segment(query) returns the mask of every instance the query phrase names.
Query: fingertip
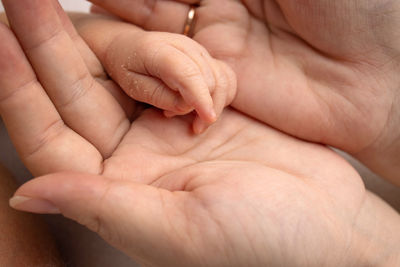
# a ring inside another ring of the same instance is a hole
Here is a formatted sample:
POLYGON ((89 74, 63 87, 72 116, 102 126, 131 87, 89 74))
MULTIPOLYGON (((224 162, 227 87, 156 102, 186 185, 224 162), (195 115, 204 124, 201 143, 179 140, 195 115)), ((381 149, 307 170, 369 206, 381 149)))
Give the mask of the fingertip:
POLYGON ((211 124, 207 123, 198 116, 197 116, 194 121, 193 124, 193 132, 197 135, 204 133, 210 125, 211 124))
POLYGON ((211 108, 203 109, 205 110, 200 110, 196 109, 198 115, 205 123, 210 124, 214 123, 217 119, 217 114, 214 108, 212 106, 211 108))
POLYGON ((217 120, 217 116, 216 112, 214 108, 210 109, 209 109, 208 113, 208 117, 209 121, 207 122, 213 123, 217 120))
POLYGON ((184 115, 189 113, 193 111, 194 110, 193 106, 189 105, 182 97, 178 97, 180 98, 177 98, 176 103, 174 107, 174 113, 177 115, 184 115))
POLYGON ((92 4, 89 9, 90 13, 94 14, 105 15, 111 16, 113 14, 111 14, 105 9, 97 5, 92 4))
POLYGON ((178 115, 176 112, 170 111, 165 110, 163 113, 166 118, 172 118, 178 115))
POLYGON ((34 198, 23 196, 13 196, 9 201, 9 206, 14 209, 16 210, 33 213, 44 214, 60 214, 61 212, 59 208, 49 201, 42 199, 38 198, 34 198))

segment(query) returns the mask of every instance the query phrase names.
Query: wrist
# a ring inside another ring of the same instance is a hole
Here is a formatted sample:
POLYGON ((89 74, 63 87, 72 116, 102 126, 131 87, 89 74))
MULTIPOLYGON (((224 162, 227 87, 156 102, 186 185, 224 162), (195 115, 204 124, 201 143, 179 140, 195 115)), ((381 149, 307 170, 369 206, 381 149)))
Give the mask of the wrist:
POLYGON ((354 260, 356 266, 372 266, 383 267, 400 266, 400 215, 386 203, 371 193, 367 193, 364 203, 354 223, 353 230, 353 237, 350 253, 354 260))

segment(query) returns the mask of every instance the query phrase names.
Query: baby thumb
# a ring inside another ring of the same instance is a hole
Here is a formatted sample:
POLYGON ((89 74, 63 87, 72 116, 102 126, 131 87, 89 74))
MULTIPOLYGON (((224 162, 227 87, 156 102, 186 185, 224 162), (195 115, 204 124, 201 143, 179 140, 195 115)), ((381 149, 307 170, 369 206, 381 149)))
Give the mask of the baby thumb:
POLYGON ((171 219, 181 223, 183 218, 176 206, 180 197, 168 191, 146 185, 125 181, 107 179, 102 176, 74 173, 57 173, 34 179, 20 187, 10 201, 10 206, 18 210, 36 213, 61 213, 66 217, 70 218, 98 233, 107 241, 137 260, 148 263, 155 254, 161 259, 168 260, 169 255, 168 250, 174 242, 168 238, 170 231, 171 219))

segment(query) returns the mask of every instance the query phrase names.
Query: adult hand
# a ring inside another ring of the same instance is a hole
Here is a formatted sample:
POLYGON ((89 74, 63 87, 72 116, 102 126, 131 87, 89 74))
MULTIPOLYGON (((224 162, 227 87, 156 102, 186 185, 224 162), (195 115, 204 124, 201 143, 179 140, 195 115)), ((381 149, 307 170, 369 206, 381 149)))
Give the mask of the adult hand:
POLYGON ((218 123, 201 136, 190 135, 190 117, 167 120, 159 111, 147 110, 133 123, 131 128, 111 157, 103 163, 103 171, 96 176, 78 173, 60 173, 37 178, 21 187, 11 201, 11 205, 20 210, 41 213, 60 213, 86 226, 145 266, 390 266, 394 266, 398 263, 400 216, 386 204, 366 191, 357 173, 340 157, 325 147, 303 142, 278 132, 258 122, 227 109, 218 123))
POLYGON ((392 264, 398 255, 398 238, 392 233, 399 233, 399 216, 387 205, 366 192, 358 174, 341 158, 325 147, 300 141, 271 129, 263 124, 228 109, 221 120, 204 135, 195 136, 190 133, 190 117, 167 119, 159 112, 147 109, 132 125, 128 121, 122 108, 104 89, 92 83, 72 82, 78 70, 84 69, 84 62, 72 42, 72 38, 57 16, 51 1, 36 0, 12 1, 5 2, 10 21, 24 50, 20 48, 11 31, 5 26, 0 27, 1 44, 0 55, 8 64, 0 64, 1 97, 0 109, 11 136, 28 167, 37 175, 66 170, 93 174, 62 173, 50 175, 33 180, 18 190, 10 205, 18 209, 35 212, 52 213, 60 212, 96 231, 108 241, 146 265, 194 266, 198 265, 221 266, 276 266, 367 265, 371 263, 392 264), (70 99, 71 88, 81 88, 86 94, 74 94, 71 100, 62 105, 64 98, 70 99), (35 79, 34 70, 41 82, 35 79), (30 58, 29 63, 23 52, 30 58))
POLYGON ((380 174, 400 184, 400 127, 400 75, 400 41, 396 33, 400 27, 399 11, 400 2, 391 0, 357 1, 335 1, 323 0, 303 1, 271 0, 257 1, 215 0, 199 1, 193 0, 163 1, 90 0, 94 3, 121 17, 149 30, 181 32, 189 9, 189 4, 201 3, 196 10, 197 18, 193 38, 208 49, 213 56, 223 60, 232 66, 238 77, 238 95, 233 104, 234 107, 283 131, 300 138, 333 146, 350 153, 380 174))
POLYGON ((19 41, 5 24, 0 24, 0 32, 2 41, 0 45, 0 113, 22 160, 34 175, 40 175, 62 170, 79 170, 97 174, 101 169, 103 160, 111 155, 129 129, 130 119, 136 111, 135 102, 124 94, 116 84, 108 79, 99 61, 78 35, 68 18, 56 1, 13 1, 3 0, 10 24, 19 41))

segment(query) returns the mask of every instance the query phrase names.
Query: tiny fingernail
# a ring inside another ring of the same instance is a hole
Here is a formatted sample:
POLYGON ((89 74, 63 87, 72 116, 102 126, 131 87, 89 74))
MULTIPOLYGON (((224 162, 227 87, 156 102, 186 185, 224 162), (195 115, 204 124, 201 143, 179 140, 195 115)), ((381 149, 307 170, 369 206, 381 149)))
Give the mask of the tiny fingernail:
POLYGON ((164 116, 168 118, 172 118, 176 116, 176 113, 171 111, 164 111, 164 116))
POLYGON ((13 196, 9 201, 9 206, 17 210, 34 213, 47 214, 59 214, 60 212, 59 208, 58 208, 52 203, 46 200, 42 199, 36 199, 28 197, 22 196, 13 196))
POLYGON ((202 121, 196 121, 193 126, 193 130, 195 134, 201 134, 205 132, 208 126, 207 124, 206 124, 202 121))
POLYGON ((214 109, 213 108, 209 110, 209 118, 211 123, 215 122, 217 119, 217 115, 214 109))

